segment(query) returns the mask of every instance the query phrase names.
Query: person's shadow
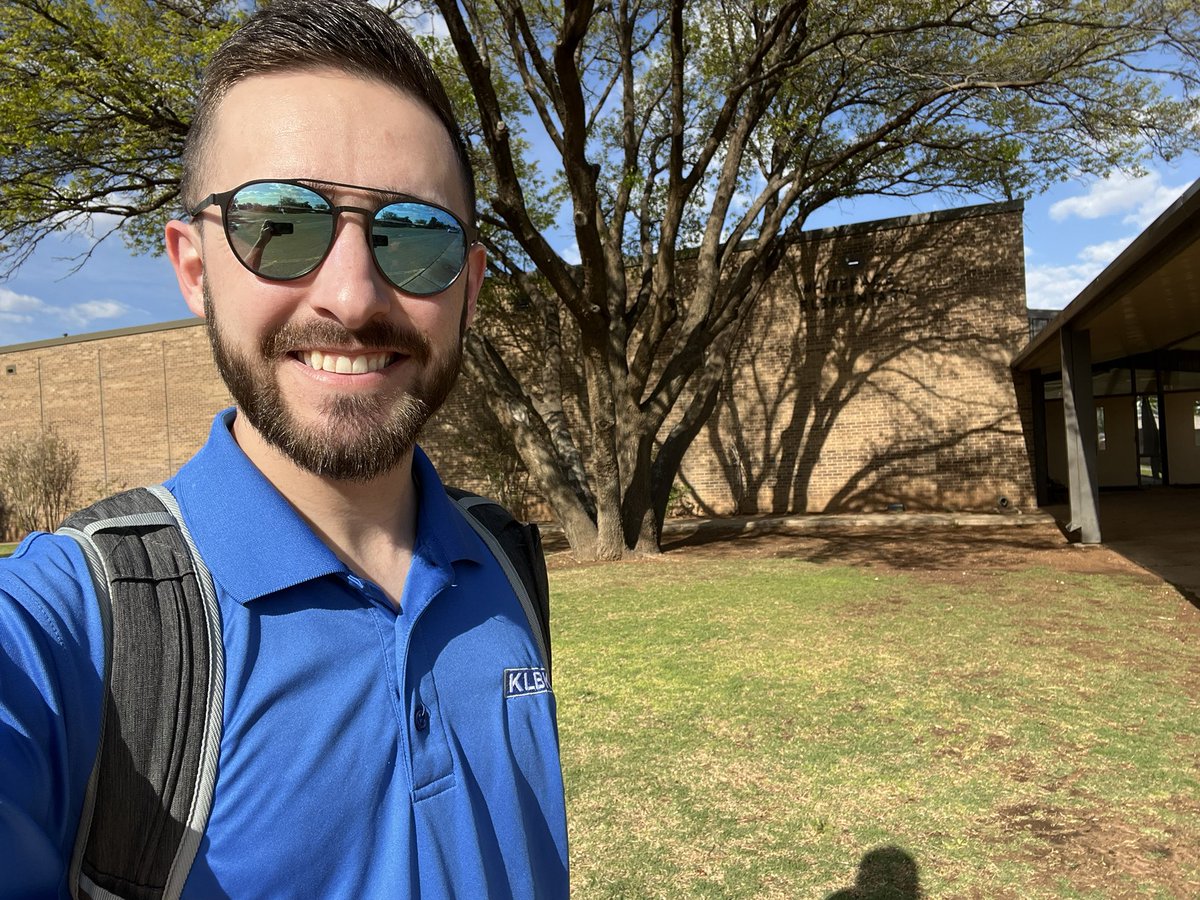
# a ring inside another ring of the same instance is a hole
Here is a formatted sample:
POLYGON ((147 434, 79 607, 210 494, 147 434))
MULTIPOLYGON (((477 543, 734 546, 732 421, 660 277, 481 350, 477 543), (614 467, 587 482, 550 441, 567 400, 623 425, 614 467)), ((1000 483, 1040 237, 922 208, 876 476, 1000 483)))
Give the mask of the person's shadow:
POLYGON ((854 885, 837 891, 829 896, 826 900, 921 900, 924 896, 919 881, 918 866, 912 856, 902 849, 894 846, 886 846, 868 851, 861 860, 854 885))

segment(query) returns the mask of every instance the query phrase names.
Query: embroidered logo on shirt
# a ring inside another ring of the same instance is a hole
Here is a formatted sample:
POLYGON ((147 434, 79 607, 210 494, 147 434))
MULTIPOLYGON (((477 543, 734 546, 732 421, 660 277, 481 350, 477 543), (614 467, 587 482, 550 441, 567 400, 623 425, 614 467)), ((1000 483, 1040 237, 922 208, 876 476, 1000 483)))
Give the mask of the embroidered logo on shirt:
POLYGON ((531 667, 527 668, 513 668, 504 670, 504 690, 505 698, 519 697, 533 695, 550 691, 550 684, 543 667, 531 667))

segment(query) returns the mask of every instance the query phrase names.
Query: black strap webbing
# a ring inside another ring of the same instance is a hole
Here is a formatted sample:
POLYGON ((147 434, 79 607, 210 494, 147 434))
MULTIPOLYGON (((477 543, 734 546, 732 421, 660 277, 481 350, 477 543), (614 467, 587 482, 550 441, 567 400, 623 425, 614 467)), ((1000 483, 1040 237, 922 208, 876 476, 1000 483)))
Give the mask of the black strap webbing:
POLYGON ((447 492, 465 514, 467 520, 485 542, 505 572, 526 614, 546 670, 547 678, 551 679, 551 639, 548 576, 539 530, 536 524, 521 522, 495 501, 455 488, 447 488, 447 492))

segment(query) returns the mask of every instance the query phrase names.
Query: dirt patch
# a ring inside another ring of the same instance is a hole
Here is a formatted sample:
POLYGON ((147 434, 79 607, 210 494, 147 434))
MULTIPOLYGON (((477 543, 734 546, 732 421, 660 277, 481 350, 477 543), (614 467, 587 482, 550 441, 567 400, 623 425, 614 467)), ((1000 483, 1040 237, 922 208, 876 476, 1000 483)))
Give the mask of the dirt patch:
POLYGON ((1195 896, 1200 886, 1194 879, 1200 863, 1200 853, 1169 825, 1138 823, 1117 811, 1100 806, 1074 808, 1049 804, 1023 803, 1000 808, 995 821, 1006 834, 1025 833, 1032 839, 1025 858, 1037 865, 1047 887, 1055 886, 1065 874, 1069 877, 1073 889, 1081 891, 1093 890, 1112 897, 1133 895, 1133 890, 1118 888, 1122 881, 1133 886, 1148 880, 1172 891, 1175 896, 1195 896))
POLYGON ((693 558, 788 558, 886 570, 938 574, 940 580, 959 582, 981 571, 998 572, 1042 566, 1069 573, 1134 575, 1157 580, 1143 569, 1109 549, 1098 546, 1085 547, 1068 543, 1059 530, 1049 524, 1017 527, 995 527, 906 530, 883 530, 859 528, 813 534, 761 534, 730 536, 697 535, 664 541, 663 549, 666 554, 686 554, 693 558))

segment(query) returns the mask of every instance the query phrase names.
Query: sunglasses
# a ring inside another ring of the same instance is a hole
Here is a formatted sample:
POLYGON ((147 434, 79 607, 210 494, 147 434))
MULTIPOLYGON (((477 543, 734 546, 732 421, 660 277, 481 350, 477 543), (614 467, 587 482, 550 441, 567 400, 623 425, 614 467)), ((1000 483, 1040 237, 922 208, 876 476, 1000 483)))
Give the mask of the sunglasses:
POLYGON ((188 213, 192 218, 213 204, 220 208, 227 242, 239 262, 252 273, 270 280, 285 281, 302 278, 320 266, 333 245, 338 215, 346 211, 368 216, 368 240, 377 269, 392 285, 410 295, 427 296, 442 292, 456 280, 465 266, 468 247, 467 227, 455 214, 437 205, 405 195, 367 187, 332 182, 300 180, 254 180, 224 192, 210 194, 188 213), (335 204, 316 184, 368 192, 380 197, 380 205, 373 209, 335 204))

